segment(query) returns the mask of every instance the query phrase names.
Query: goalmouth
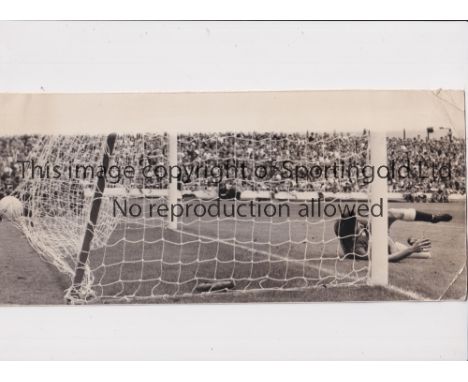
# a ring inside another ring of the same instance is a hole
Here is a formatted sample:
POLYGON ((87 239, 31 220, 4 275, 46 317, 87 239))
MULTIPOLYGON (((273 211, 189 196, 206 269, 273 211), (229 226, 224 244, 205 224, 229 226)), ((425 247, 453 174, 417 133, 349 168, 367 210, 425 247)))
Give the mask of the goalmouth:
MULTIPOLYGON (((259 180, 227 178, 225 194, 235 197, 222 197, 219 184, 214 186, 205 178, 182 184, 175 178, 160 184, 149 183, 138 169, 143 164, 135 162, 135 179, 107 185, 105 177, 71 186, 64 181, 42 180, 33 182, 29 189, 29 206, 33 212, 22 227, 34 248, 46 259, 70 276, 71 286, 67 296, 69 303, 81 303, 103 300, 135 301, 216 293, 240 293, 270 290, 276 293, 313 288, 345 287, 365 285, 384 286, 388 284, 388 215, 387 180, 376 176, 371 184, 358 192, 340 193, 316 190, 317 185, 307 179, 300 183, 287 182, 277 177, 259 180), (170 205, 196 200, 207 205, 213 201, 236 205, 247 199, 257 204, 286 202, 296 212, 301 203, 315 197, 340 205, 357 203, 359 198, 370 205, 382 203, 382 216, 369 215, 369 259, 340 256, 340 238, 333 234, 333 226, 340 218, 267 217, 260 219, 239 217, 231 218, 191 217, 149 218, 145 216, 138 218, 115 216, 112 212, 112 199, 121 198, 138 203, 143 211, 155 203, 170 205), (70 240, 70 245, 62 245, 60 240, 70 240)), ((336 156, 372 166, 376 170, 387 163, 386 137, 383 133, 375 131, 354 137, 345 137, 323 134, 220 134, 116 136, 103 137, 94 145, 101 151, 89 153, 89 140, 97 137, 52 138, 37 161, 41 163, 63 160, 72 162, 87 158, 99 158, 93 164, 105 167, 131 158, 146 163, 162 163, 169 168, 183 161, 221 163, 244 160, 249 167, 262 162, 261 155, 282 152, 297 156, 305 164, 326 156, 333 150, 336 156), (128 152, 129 139, 132 147, 141 157, 128 152)))

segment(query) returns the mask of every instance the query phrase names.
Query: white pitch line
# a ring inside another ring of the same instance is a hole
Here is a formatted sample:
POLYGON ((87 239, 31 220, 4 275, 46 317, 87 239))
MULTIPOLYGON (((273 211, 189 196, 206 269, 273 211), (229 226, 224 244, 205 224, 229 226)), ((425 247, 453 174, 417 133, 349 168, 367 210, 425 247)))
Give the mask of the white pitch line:
POLYGON ((463 264, 463 265, 459 271, 456 274, 452 280, 444 291, 437 300, 440 301, 445 295, 451 287, 457 280, 465 269, 466 268, 466 264, 463 264))
POLYGON ((407 297, 413 300, 420 301, 431 301, 434 300, 421 294, 417 292, 405 289, 402 288, 394 285, 389 284, 385 286, 383 286, 384 288, 407 297))

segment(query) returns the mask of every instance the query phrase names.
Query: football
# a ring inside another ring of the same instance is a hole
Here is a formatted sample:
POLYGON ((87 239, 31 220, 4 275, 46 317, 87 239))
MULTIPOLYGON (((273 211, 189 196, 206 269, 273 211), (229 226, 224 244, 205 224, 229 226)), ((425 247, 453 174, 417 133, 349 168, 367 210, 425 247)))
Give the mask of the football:
POLYGON ((13 196, 6 196, 0 200, 0 217, 4 217, 12 221, 16 220, 18 218, 22 215, 23 211, 23 206, 20 200, 13 196))

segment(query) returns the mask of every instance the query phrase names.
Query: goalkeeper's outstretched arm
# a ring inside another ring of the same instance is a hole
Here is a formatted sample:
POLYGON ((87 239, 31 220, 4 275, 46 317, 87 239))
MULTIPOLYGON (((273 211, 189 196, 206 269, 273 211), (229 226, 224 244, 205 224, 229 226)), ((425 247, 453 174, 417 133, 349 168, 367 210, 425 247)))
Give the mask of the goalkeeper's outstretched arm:
POLYGON ((395 252, 389 254, 388 258, 389 262, 397 262, 409 256, 414 253, 424 252, 426 251, 430 251, 431 247, 431 240, 424 238, 423 239, 417 240, 414 244, 399 251, 395 252))

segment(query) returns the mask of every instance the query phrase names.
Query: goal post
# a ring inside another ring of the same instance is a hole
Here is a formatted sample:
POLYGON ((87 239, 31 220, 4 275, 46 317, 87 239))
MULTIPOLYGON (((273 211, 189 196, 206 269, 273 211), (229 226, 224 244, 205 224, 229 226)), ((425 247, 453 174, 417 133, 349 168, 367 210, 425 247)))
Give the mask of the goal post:
MULTIPOLYGON (((92 199, 89 219, 87 223, 80 252, 77 259, 72 285, 69 291, 67 298, 69 302, 79 299, 82 294, 81 288, 85 278, 88 266, 88 260, 91 248, 91 246, 95 233, 95 227, 98 221, 102 201, 106 184, 106 176, 102 176, 97 179, 96 185, 92 199)), ((110 158, 113 152, 116 139, 116 134, 111 134, 107 136, 105 149, 102 160, 102 168, 107 172, 109 168, 110 158)))
MULTIPOLYGON (((177 145, 178 147, 177 132, 168 132, 168 164, 169 172, 172 173, 172 169, 177 165, 178 160, 177 145)), ((178 182, 177 178, 170 176, 170 181, 168 187, 168 195, 167 199, 169 210, 171 209, 171 205, 176 205, 178 200, 177 201, 178 189, 178 182)), ((168 228, 173 230, 177 230, 177 216, 171 215, 168 222, 168 228)))
MULTIPOLYGON (((371 205, 382 205, 382 216, 376 216, 370 215, 371 241, 370 266, 370 272, 369 283, 372 285, 388 285, 388 186, 386 177, 375 176, 373 181, 370 186, 370 201, 371 205)), ((382 131, 371 131, 369 144, 370 148, 370 164, 376 173, 380 166, 387 166, 387 147, 386 134, 382 131)))

